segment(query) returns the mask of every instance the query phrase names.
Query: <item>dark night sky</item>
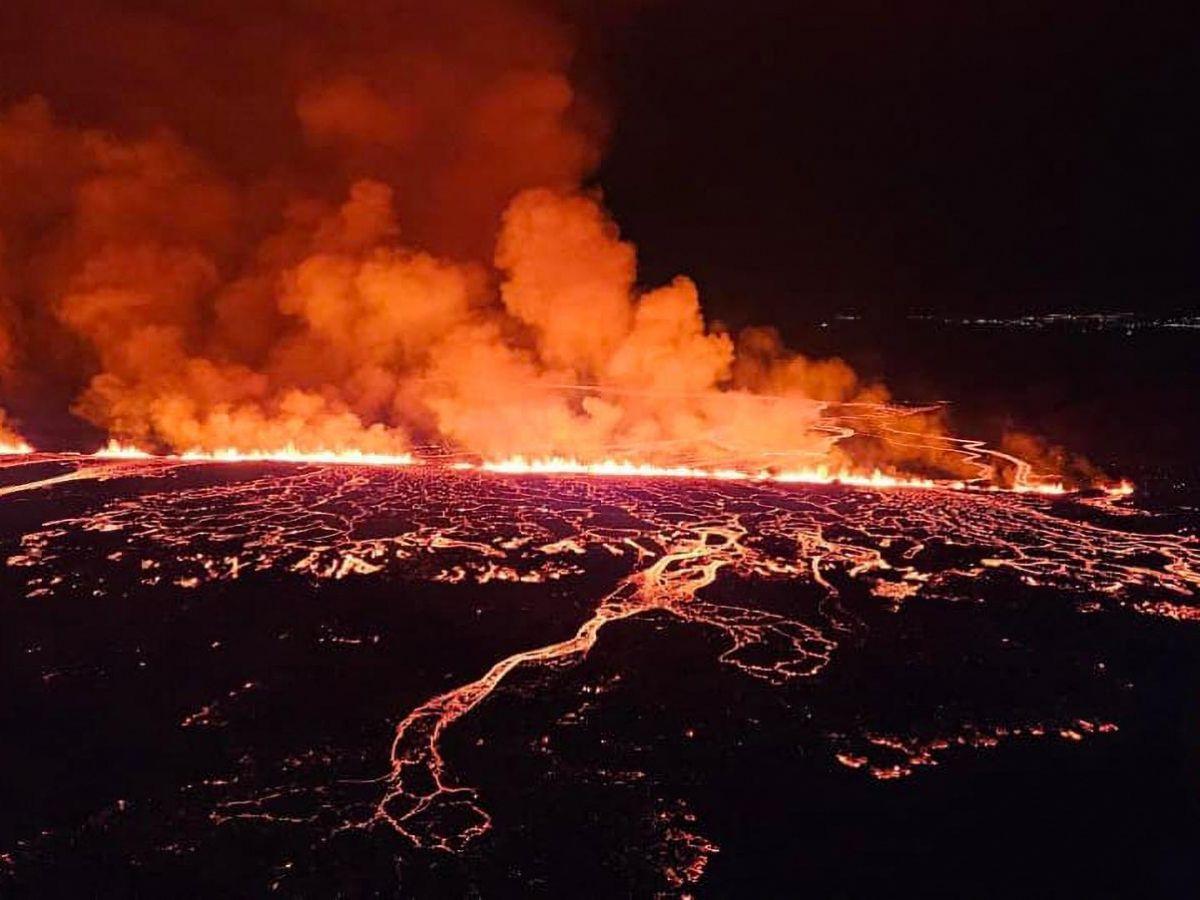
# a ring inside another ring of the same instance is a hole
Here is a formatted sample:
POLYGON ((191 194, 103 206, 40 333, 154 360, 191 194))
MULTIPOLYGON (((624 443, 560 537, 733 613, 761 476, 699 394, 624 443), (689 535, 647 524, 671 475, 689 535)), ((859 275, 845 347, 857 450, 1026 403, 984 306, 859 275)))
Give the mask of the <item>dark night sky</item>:
POLYGON ((610 34, 604 47, 615 106, 615 130, 599 181, 625 232, 639 244, 647 281, 685 270, 699 279, 711 311, 735 324, 748 317, 775 321, 849 308, 881 313, 926 308, 974 312, 1013 312, 1052 308, 1113 308, 1152 312, 1195 308, 1200 291, 1200 194, 1192 180, 1200 149, 1195 125, 1200 95, 1200 17, 1185 4, 1051 3, 736 3, 695 0, 643 4, 610 34))

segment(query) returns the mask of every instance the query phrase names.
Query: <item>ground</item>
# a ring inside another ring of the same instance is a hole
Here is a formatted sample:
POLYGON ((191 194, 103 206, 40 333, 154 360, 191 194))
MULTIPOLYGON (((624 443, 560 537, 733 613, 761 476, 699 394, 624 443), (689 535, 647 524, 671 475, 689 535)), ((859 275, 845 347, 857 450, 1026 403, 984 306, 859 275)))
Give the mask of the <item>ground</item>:
POLYGON ((1168 893, 1195 878, 1197 597, 1200 547, 1178 518, 1099 498, 564 476, 509 476, 433 468, 111 461, 44 455, 12 460, 0 472, 3 511, 6 698, 0 876, 16 894, 112 892, 328 895, 771 895, 802 886, 848 894, 897 884, 943 892, 1135 887, 1168 893))

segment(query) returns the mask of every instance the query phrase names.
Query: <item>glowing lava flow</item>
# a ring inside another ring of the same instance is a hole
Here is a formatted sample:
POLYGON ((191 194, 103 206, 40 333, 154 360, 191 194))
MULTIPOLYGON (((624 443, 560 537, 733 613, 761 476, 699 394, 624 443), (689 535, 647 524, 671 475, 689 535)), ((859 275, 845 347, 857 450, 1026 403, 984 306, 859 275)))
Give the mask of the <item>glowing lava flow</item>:
POLYGON ((29 444, 22 441, 0 442, 0 456, 27 455, 35 452, 29 444))
POLYGON ((221 462, 256 462, 261 461, 346 465, 403 466, 415 464, 415 458, 410 453, 392 454, 366 452, 356 449, 334 450, 330 449, 300 450, 293 443, 277 449, 257 449, 245 451, 230 447, 210 451, 194 449, 183 452, 179 457, 186 461, 221 462))
POLYGON ((1115 500, 1125 498, 1130 496, 1134 493, 1135 489, 1133 484, 1127 480, 1121 480, 1118 484, 1111 486, 1105 487, 1104 490, 1108 498, 1115 500))
MULTIPOLYGON (((363 592, 433 585, 442 597, 488 596, 538 604, 577 600, 533 639, 495 635, 500 650, 458 669, 452 688, 414 665, 403 651, 403 626, 375 643, 347 639, 344 652, 397 645, 394 676, 419 687, 418 700, 395 716, 386 766, 383 776, 364 783, 363 748, 337 732, 323 749, 281 769, 244 770, 236 786, 221 780, 199 801, 215 825, 235 819, 312 827, 323 837, 374 828, 396 832, 414 847, 458 852, 493 826, 490 797, 457 776, 445 744, 462 719, 507 696, 505 684, 522 667, 554 673, 590 654, 606 625, 648 617, 657 634, 672 635, 674 625, 703 628, 714 659, 771 688, 810 677, 869 636, 858 618, 864 608, 887 613, 913 603, 958 602, 1020 597, 1087 615, 1107 611, 1165 622, 1194 622, 1200 593, 1200 544, 1188 535, 1121 530, 1107 513, 1090 521, 1086 498, 984 490, 888 490, 888 486, 815 488, 767 480, 682 477, 510 477, 473 467, 310 466, 225 471, 199 461, 187 480, 155 486, 135 482, 133 494, 106 492, 100 506, 74 518, 52 520, 23 535, 6 568, 28 599, 83 595, 92 603, 142 592, 157 599, 245 580, 250 593, 289 578, 316 583, 360 578, 363 592)), ((829 755, 876 777, 903 777, 944 743, 974 733, 972 719, 948 720, 939 712, 938 731, 906 733, 892 725, 840 728, 829 755)), ((1055 697, 1052 709, 1021 712, 1011 721, 978 720, 982 736, 1069 724, 1103 712, 1080 706, 1066 714, 1055 697)), ((236 720, 242 689, 228 686, 184 720, 190 730, 236 720)), ((75 456, 79 468, 115 477, 175 472, 184 460, 95 464, 75 456)), ((230 685, 259 684, 263 673, 247 670, 230 685)))
POLYGON ((840 485, 872 488, 943 489, 962 490, 974 487, 1023 493, 1057 495, 1066 493, 1066 488, 1060 483, 1025 481, 1018 480, 1012 487, 984 486, 961 480, 945 480, 888 474, 877 468, 868 473, 833 471, 826 466, 776 471, 761 469, 754 471, 732 468, 711 469, 687 466, 664 466, 613 459, 591 462, 565 457, 527 458, 519 455, 496 461, 485 461, 479 464, 464 462, 454 464, 452 468, 463 470, 477 469, 498 474, 585 475, 605 477, 705 479, 727 481, 773 482, 784 484, 840 485))
POLYGON ((105 446, 94 452, 92 456, 103 459, 153 459, 154 455, 135 446, 122 443, 114 439, 110 439, 105 446))
MULTIPOLYGON (((895 426, 895 420, 929 409, 902 410, 888 405, 851 403, 854 413, 828 414, 820 427, 832 436, 824 454, 814 452, 801 457, 782 451, 763 452, 750 456, 734 456, 723 450, 715 461, 711 455, 653 462, 635 447, 610 452, 603 458, 556 455, 514 455, 504 458, 472 458, 459 448, 442 448, 426 456, 409 452, 375 452, 353 447, 304 449, 292 443, 279 447, 192 449, 160 458, 193 462, 283 462, 313 464, 395 466, 421 465, 508 475, 581 475, 614 478, 675 479, 849 486, 876 489, 902 489, 1006 492, 1055 496, 1070 492, 1059 476, 1036 473, 1030 463, 1010 453, 987 447, 984 441, 910 431, 895 426), (854 466, 854 454, 834 453, 840 441, 856 437, 918 454, 927 468, 920 474, 854 466)), ((155 456, 143 448, 113 440, 93 455, 109 459, 149 459, 155 456)), ((1118 486, 1093 484, 1114 501, 1128 495, 1133 487, 1123 481, 1118 486)))
POLYGON ((484 701, 510 672, 524 664, 543 665, 588 654, 605 625, 658 609, 684 621, 713 626, 725 633, 732 644, 720 658, 750 675, 772 683, 814 674, 827 663, 836 644, 815 629, 763 610, 736 609, 700 600, 696 594, 713 583, 722 567, 753 562, 755 554, 740 542, 748 533, 736 514, 722 522, 700 525, 668 547, 650 566, 629 576, 599 603, 593 614, 569 639, 514 654, 494 664, 481 678, 435 697, 414 710, 398 725, 391 751, 391 769, 387 790, 367 825, 386 823, 418 847, 458 852, 491 827, 491 816, 478 804, 474 788, 450 785, 439 746, 444 730, 484 701), (791 649, 785 660, 768 664, 738 657, 749 644, 786 643, 791 649))
POLYGON ((177 459, 190 462, 282 462, 315 464, 348 465, 404 466, 416 463, 414 457, 409 453, 397 454, 371 453, 356 449, 326 449, 302 450, 292 443, 279 448, 242 450, 230 447, 213 450, 191 449, 177 455, 159 457, 133 445, 124 444, 111 439, 104 447, 94 453, 94 457, 106 459, 177 459))
MULTIPOLYGON (((682 465, 666 466, 615 459, 588 462, 566 457, 529 458, 519 455, 500 460, 486 460, 480 463, 457 461, 446 467, 456 471, 480 471, 505 475, 578 475, 617 478, 676 479, 848 486, 881 489, 941 489, 958 490, 977 489, 1055 495, 1067 493, 1061 483, 1018 482, 1010 487, 963 481, 888 474, 877 468, 868 473, 834 471, 825 466, 775 471, 766 469, 710 468, 682 465)), ((411 453, 394 454, 372 453, 354 449, 305 451, 291 445, 275 449, 239 450, 231 447, 214 450, 189 450, 177 455, 157 456, 134 446, 111 440, 104 447, 91 454, 94 458, 140 460, 160 459, 193 462, 275 462, 336 465, 405 466, 423 464, 411 453)), ((1108 490, 1113 498, 1126 497, 1133 489, 1127 482, 1122 482, 1120 487, 1108 490)))
MULTIPOLYGON (((519 455, 498 461, 485 461, 477 467, 488 472, 504 474, 564 474, 614 477, 710 479, 728 481, 774 481, 784 483, 841 484, 860 486, 930 488, 940 486, 935 480, 890 476, 877 469, 866 475, 832 472, 825 467, 779 472, 761 470, 754 472, 733 468, 713 469, 685 466, 665 466, 610 459, 588 463, 573 458, 557 457, 528 459, 519 455)), ((471 464, 458 464, 458 468, 471 469, 471 464)))

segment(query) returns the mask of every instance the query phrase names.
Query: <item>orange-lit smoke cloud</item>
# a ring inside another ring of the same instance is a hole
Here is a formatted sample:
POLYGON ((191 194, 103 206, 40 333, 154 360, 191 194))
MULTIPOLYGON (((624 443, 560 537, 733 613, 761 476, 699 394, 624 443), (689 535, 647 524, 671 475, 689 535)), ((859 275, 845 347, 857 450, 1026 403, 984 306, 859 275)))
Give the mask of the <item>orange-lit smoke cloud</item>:
MULTIPOLYGON (((14 353, 14 342, 7 325, 13 314, 8 304, 5 288, 4 270, 0 267, 0 385, 6 379, 13 363, 14 353)), ((0 450, 17 446, 21 443, 21 438, 7 421, 7 414, 0 408, 0 450)), ((3 253, 3 233, 0 231, 0 260, 3 253)))
POLYGON ((78 385, 72 411, 123 441, 172 450, 275 447, 393 452, 432 439, 489 457, 513 454, 699 461, 753 458, 779 464, 843 461, 821 419, 823 404, 863 394, 852 371, 838 361, 814 362, 787 352, 769 329, 750 330, 736 337, 704 322, 696 285, 684 276, 652 290, 638 287, 635 251, 584 184, 599 158, 604 124, 593 103, 572 86, 570 33, 541 3, 494 0, 448 2, 284 3, 273 14, 224 1, 153 15, 91 0, 69 0, 53 17, 24 2, 32 50, 21 65, 27 94, 10 97, 0 119, 0 367, 30 371, 49 364, 70 366, 78 385), (95 33, 84 54, 54 56, 85 23, 95 33))

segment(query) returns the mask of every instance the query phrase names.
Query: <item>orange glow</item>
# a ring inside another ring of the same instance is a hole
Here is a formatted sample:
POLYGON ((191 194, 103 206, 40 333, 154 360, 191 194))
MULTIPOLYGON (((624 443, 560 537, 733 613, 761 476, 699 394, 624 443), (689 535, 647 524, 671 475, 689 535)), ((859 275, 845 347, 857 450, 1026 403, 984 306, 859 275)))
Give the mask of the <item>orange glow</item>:
POLYGON ((416 462, 410 453, 392 454, 364 452, 357 449, 329 449, 301 450, 292 444, 270 450, 262 449, 243 451, 230 447, 209 451, 193 449, 180 454, 181 459, 190 461, 239 462, 271 461, 284 462, 332 464, 399 466, 411 465, 416 462))
POLYGON ((1127 480, 1121 480, 1118 484, 1104 487, 1104 490, 1109 499, 1120 499, 1132 495, 1135 489, 1133 484, 1127 480))
POLYGON ((34 452, 33 448, 27 443, 19 440, 13 441, 0 441, 0 456, 9 455, 24 455, 34 452))
POLYGON ((94 457, 108 459, 151 459, 154 455, 129 444, 122 443, 114 439, 110 439, 106 445, 92 454, 94 457))
POLYGON ((1066 488, 1061 482, 1041 482, 1031 483, 1025 482, 1023 483, 1018 483, 1008 488, 991 488, 995 490, 1006 490, 1018 493, 1031 493, 1047 495, 1060 495, 1066 493, 1066 488))
MULTIPOLYGON (((792 469, 740 462, 741 469, 690 465, 654 465, 616 456, 589 463, 586 457, 462 457, 447 451, 417 457, 418 473, 381 464, 350 472, 338 465, 215 480, 137 496, 27 536, 8 564, 30 568, 27 597, 48 595, 46 566, 70 566, 73 529, 125 533, 126 551, 107 560, 129 567, 192 543, 196 552, 181 555, 171 583, 183 590, 277 567, 319 581, 404 572, 419 553, 418 577, 440 585, 557 584, 566 589, 589 576, 588 555, 626 561, 619 576, 573 633, 514 648, 464 681, 441 688, 398 720, 376 804, 354 799, 354 810, 338 828, 387 828, 417 847, 459 853, 494 827, 485 794, 458 778, 442 746, 447 730, 471 714, 519 669, 559 667, 588 654, 607 625, 651 613, 702 625, 726 644, 719 661, 771 686, 816 676, 832 661, 840 643, 831 633, 785 611, 764 610, 739 599, 742 591, 709 591, 720 577, 801 583, 836 602, 848 584, 893 611, 919 597, 946 597, 947 586, 987 580, 999 569, 1029 587, 1078 594, 1081 613, 1123 607, 1141 615, 1191 622, 1198 618, 1188 601, 1200 583, 1200 551, 1187 536, 1121 530, 1111 518, 1092 522, 1067 510, 1069 504, 1107 505, 1104 492, 1045 482, 1009 454, 1002 488, 986 462, 977 463, 978 476, 956 481, 833 468, 792 469), (939 543, 979 549, 964 555, 920 552, 939 543), (840 491, 779 487, 785 482, 852 485, 840 491), (253 536, 241 546, 209 540, 213 533, 253 536), (1067 503, 1047 502, 1039 494, 1068 494, 1067 503), (596 515, 598 508, 619 510, 620 516, 596 515), (398 523, 390 532, 375 523, 398 523)), ((956 747, 988 748, 1018 736, 1077 739, 1116 730, 1115 724, 1089 718, 975 727, 923 736, 870 733, 836 748, 838 762, 876 780, 901 779, 956 747)), ((180 456, 80 467, 78 471, 0 489, 0 494, 29 491, 80 478, 111 478, 192 465, 180 456)), ((271 791, 219 803, 213 820, 295 821, 294 796, 271 791)), ((181 727, 198 728, 219 720, 218 706, 208 703, 180 720, 181 727)), ((333 633, 321 639, 353 645, 378 635, 333 633)), ((266 457, 231 452, 199 454, 200 462, 266 457)), ((158 584, 164 573, 137 568, 143 584, 158 584)), ((965 441, 961 452, 981 457, 992 451, 965 441)), ((710 845, 682 834, 679 840, 711 853, 710 845)))
MULTIPOLYGON (((477 468, 486 471, 505 474, 579 474, 599 476, 747 480, 755 477, 749 473, 733 469, 706 469, 683 466, 662 466, 609 459, 590 463, 585 463, 573 458, 555 456, 529 459, 523 456, 517 455, 500 460, 483 462, 477 468)), ((472 468, 471 464, 460 464, 460 468, 472 468)))
MULTIPOLYGON (((409 465, 412 447, 428 442, 499 474, 575 474, 832 484, 879 488, 1002 489, 1048 495, 1110 482, 1084 459, 1033 434, 1006 433, 995 449, 953 435, 939 404, 920 409, 892 403, 886 386, 862 378, 841 359, 814 359, 789 349, 774 328, 751 325, 736 332, 706 318, 700 287, 683 273, 654 285, 638 270, 638 253, 590 186, 607 128, 584 86, 571 83, 571 31, 525 2, 434 4, 377 35, 387 52, 353 54, 338 36, 359 14, 322 7, 320 32, 303 43, 314 64, 300 75, 285 47, 256 48, 249 62, 255 97, 278 106, 224 120, 204 114, 199 142, 191 107, 169 84, 144 129, 102 120, 83 128, 39 93, 0 104, 0 192, 5 198, 0 246, 40 250, 0 253, 0 374, 5 389, 38 381, 30 376, 62 346, 86 350, 70 372, 70 411, 113 438, 96 457, 142 461, 160 451, 177 460, 409 465), (259 181, 214 148, 245 145, 263 153, 253 171, 291 173, 259 181), (244 123, 287 120, 299 128, 248 141, 244 123)), ((0 409, 0 449, 29 452, 0 409)))
MULTIPOLYGON (((274 462, 395 466, 413 465, 415 461, 411 454, 390 454, 365 452, 357 449, 327 449, 301 450, 292 443, 278 448, 241 450, 231 447, 210 450, 191 449, 180 454, 167 456, 163 458, 200 462, 274 462)), ((114 459, 148 459, 160 457, 132 445, 110 440, 106 445, 92 455, 99 458, 114 459)))
MULTIPOLYGON (((759 481, 827 485, 839 484, 853 487, 962 490, 972 486, 966 481, 891 475, 876 468, 868 473, 831 470, 825 466, 777 471, 728 468, 713 469, 687 466, 660 466, 623 460, 606 459, 589 463, 568 457, 527 458, 519 455, 495 461, 485 461, 477 465, 463 462, 453 465, 458 469, 474 469, 503 474, 565 474, 620 477, 706 479, 732 481, 759 481)), ((1022 483, 1009 488, 988 488, 1022 493, 1061 494, 1067 492, 1062 483, 1022 483)))
MULTIPOLYGON (((943 479, 886 473, 877 468, 867 472, 831 469, 824 465, 794 469, 780 469, 662 465, 610 458, 589 462, 566 456, 530 457, 515 455, 500 459, 475 462, 460 460, 441 466, 452 471, 479 471, 505 475, 579 475, 596 477, 690 479, 788 484, 834 485, 879 489, 973 490, 1054 496, 1068 494, 1068 488, 1058 481, 1025 480, 1005 488, 982 480, 943 479)), ((273 449, 240 450, 230 447, 213 450, 192 449, 179 454, 158 456, 133 445, 111 440, 91 456, 106 459, 171 459, 189 462, 278 462, 338 465, 404 466, 428 464, 410 453, 373 453, 351 448, 302 450, 292 444, 273 449)), ((1133 492, 1133 485, 1124 480, 1117 486, 1104 488, 1109 499, 1124 498, 1133 492)), ((27 449, 1 452, 31 452, 27 449)))

